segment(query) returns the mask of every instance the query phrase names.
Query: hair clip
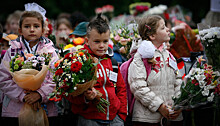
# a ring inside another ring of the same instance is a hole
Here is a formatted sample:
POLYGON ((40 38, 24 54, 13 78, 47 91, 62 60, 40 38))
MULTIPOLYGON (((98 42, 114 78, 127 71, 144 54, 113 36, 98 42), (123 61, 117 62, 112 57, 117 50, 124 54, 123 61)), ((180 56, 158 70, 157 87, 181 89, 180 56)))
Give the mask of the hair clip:
POLYGON ((145 23, 145 27, 149 30, 151 30, 151 27, 146 24, 145 23))

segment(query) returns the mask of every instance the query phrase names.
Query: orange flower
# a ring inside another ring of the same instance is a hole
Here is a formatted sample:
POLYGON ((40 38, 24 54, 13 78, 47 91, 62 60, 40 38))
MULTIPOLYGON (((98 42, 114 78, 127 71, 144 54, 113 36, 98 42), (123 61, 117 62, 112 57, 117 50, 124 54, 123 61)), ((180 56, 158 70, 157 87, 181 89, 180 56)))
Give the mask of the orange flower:
POLYGON ((82 45, 84 42, 84 38, 78 37, 79 38, 75 38, 73 42, 75 45, 82 45))
POLYGON ((18 59, 17 57, 15 61, 19 60, 21 62, 17 65, 22 66, 22 62, 24 62, 24 57, 19 56, 18 59))
POLYGON ((61 61, 62 63, 63 59, 63 58, 59 60, 54 64, 55 69, 56 68, 57 68, 61 61))
POLYGON ((83 56, 85 54, 82 52, 77 53, 81 56, 83 56))
POLYGON ((57 61, 54 65, 55 68, 57 68, 59 64, 57 61))
POLYGON ((25 54, 25 56, 28 60, 28 57, 31 57, 35 55, 28 53, 30 54, 25 54))

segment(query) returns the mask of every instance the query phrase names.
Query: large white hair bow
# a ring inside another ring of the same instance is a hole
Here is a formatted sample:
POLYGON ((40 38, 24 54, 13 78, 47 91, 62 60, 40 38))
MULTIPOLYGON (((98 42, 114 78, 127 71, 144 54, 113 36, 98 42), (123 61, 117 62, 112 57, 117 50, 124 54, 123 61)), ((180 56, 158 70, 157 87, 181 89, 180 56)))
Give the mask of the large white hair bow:
POLYGON ((43 17, 45 22, 46 19, 45 14, 46 14, 46 10, 42 7, 36 3, 32 2, 34 3, 28 3, 24 5, 25 7, 25 11, 36 11, 39 12, 43 17))

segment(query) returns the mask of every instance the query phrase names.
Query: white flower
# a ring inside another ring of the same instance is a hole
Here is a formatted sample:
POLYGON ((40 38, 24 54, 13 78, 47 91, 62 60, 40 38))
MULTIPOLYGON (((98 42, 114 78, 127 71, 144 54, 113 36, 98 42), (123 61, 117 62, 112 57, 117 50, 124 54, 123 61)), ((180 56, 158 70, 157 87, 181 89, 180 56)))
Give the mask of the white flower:
POLYGON ((70 80, 71 76, 70 74, 66 74, 66 75, 70 80))
POLYGON ((68 92, 66 92, 65 95, 68 96, 68 92))
POLYGON ((205 75, 201 75, 197 74, 199 75, 195 75, 196 80, 201 81, 202 81, 207 77, 205 75))
POLYGON ((77 90, 77 87, 75 85, 74 90, 77 90))
POLYGON ((209 39, 208 42, 213 43, 215 39, 209 39))
POLYGON ((205 88, 203 92, 202 90, 202 95, 204 96, 208 96, 209 94, 209 90, 205 90, 205 88))
POLYGON ((36 67, 37 63, 33 63, 32 66, 35 67, 36 67))
POLYGON ((204 87, 206 83, 205 81, 199 81, 199 84, 200 88, 204 88, 204 87))
POLYGON ((216 87, 214 84, 211 84, 207 86, 207 88, 208 90, 213 89, 216 87))
POLYGON ((207 99, 209 102, 212 102, 214 97, 213 91, 211 94, 207 99))
POLYGON ((82 82, 84 83, 85 81, 83 78, 82 82))
POLYGON ((83 71, 81 70, 78 72, 83 73, 83 71))
POLYGON ((194 75, 196 73, 196 69, 194 68, 192 68, 189 73, 189 75, 194 75))

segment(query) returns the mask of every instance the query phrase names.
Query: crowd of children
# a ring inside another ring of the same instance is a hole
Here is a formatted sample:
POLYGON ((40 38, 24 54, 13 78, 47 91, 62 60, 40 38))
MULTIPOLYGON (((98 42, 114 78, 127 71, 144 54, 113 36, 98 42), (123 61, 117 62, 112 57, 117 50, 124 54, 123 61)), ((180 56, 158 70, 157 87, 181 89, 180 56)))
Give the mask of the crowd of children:
POLYGON ((160 15, 151 15, 137 19, 138 31, 141 38, 134 42, 130 51, 132 54, 132 59, 127 69, 127 76, 126 80, 120 70, 120 66, 124 62, 129 59, 121 60, 117 67, 117 71, 115 73, 112 61, 114 54, 113 47, 109 47, 110 35, 110 31, 109 21, 99 14, 89 21, 82 13, 76 12, 71 15, 65 16, 61 16, 54 22, 47 19, 42 11, 26 9, 24 12, 16 11, 8 17, 5 27, 0 26, 0 51, 1 55, 0 74, 0 103, 1 111, 0 121, 3 126, 19 126, 19 113, 25 103, 32 106, 34 110, 38 110, 40 106, 46 106, 45 108, 50 126, 72 125, 83 126, 151 126, 157 126, 168 125, 168 123, 164 124, 163 119, 169 120, 169 126, 184 126, 184 117, 181 109, 177 110, 171 110, 170 108, 173 104, 172 97, 180 95, 180 87, 182 83, 182 77, 179 76, 178 72, 177 62, 174 56, 169 52, 170 44, 170 29, 166 27, 165 21, 160 15), (61 107, 58 103, 53 102, 48 99, 49 94, 53 92, 55 85, 53 81, 53 73, 49 70, 40 88, 35 91, 28 91, 20 87, 16 84, 5 63, 10 62, 16 53, 28 53, 37 54, 46 48, 52 55, 53 60, 50 64, 49 68, 53 70, 55 61, 59 60, 60 52, 67 44, 73 44, 71 51, 77 50, 73 41, 77 38, 83 38, 81 50, 87 50, 92 57, 96 57, 99 61, 97 65, 97 81, 95 85, 80 95, 75 97, 69 96, 62 100, 61 107), (105 108, 106 113, 102 113, 98 111, 93 103, 97 94, 96 89, 101 92, 103 98, 110 102, 110 105, 105 108), (134 97, 134 101, 132 107, 132 111, 130 114, 129 107, 127 87, 128 85, 130 90, 134 97), (55 38, 52 37, 54 34, 55 38))

